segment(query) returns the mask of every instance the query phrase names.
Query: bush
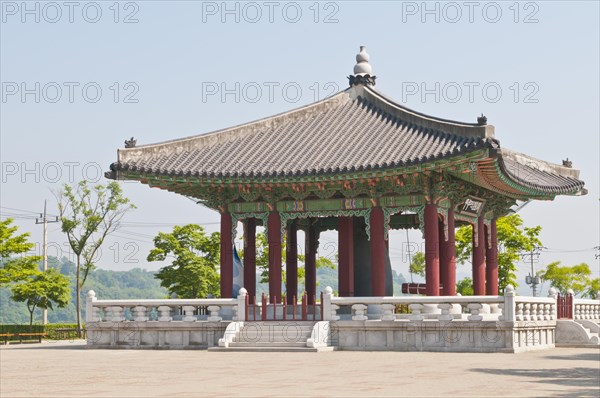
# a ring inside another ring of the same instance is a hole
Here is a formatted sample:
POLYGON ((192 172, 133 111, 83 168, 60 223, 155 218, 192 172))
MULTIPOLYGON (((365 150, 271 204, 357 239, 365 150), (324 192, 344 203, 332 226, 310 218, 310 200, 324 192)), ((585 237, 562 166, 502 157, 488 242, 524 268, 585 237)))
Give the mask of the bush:
MULTIPOLYGON (((38 333, 45 333, 48 339, 55 340, 69 340, 77 338, 77 324, 67 323, 63 323, 59 324, 46 324, 48 325, 35 324, 30 327, 28 324, 0 324, 0 334, 38 333), (74 330, 67 333, 61 332, 57 332, 57 329, 72 329, 74 330)), ((13 336, 8 339, 8 341, 17 341, 19 340, 18 336, 13 336)))

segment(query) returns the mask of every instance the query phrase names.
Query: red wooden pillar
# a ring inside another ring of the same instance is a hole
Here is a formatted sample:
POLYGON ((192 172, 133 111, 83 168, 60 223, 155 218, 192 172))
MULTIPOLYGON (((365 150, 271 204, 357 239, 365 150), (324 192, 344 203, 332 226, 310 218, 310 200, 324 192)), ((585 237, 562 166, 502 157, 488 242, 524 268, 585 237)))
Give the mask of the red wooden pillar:
POLYGON ((222 298, 232 298, 233 282, 233 248, 232 225, 232 218, 230 213, 221 213, 220 234, 220 292, 222 298))
POLYGON ((424 211, 424 224, 425 246, 426 296, 439 296, 440 293, 439 288, 440 281, 439 268, 439 228, 437 206, 434 204, 426 204, 424 211))
POLYGON ((311 220, 308 229, 305 234, 305 287, 308 297, 308 304, 311 305, 315 303, 316 287, 316 265, 317 243, 318 238, 316 229, 311 220))
POLYGON ((297 296, 298 285, 297 268, 298 270, 297 247, 297 231, 296 220, 292 220, 287 227, 286 250, 286 299, 288 305, 294 305, 294 296, 297 296))
POLYGON ((244 227, 244 287, 248 293, 249 304, 255 304, 256 286, 256 219, 252 218, 246 220, 244 227))
POLYGON ((472 259, 472 265, 473 287, 475 295, 485 295, 485 239, 484 222, 483 217, 479 216, 477 222, 477 237, 475 234, 475 226, 473 226, 473 236, 472 259))
POLYGON ((448 234, 448 239, 445 241, 444 227, 442 223, 439 237, 440 235, 440 255, 441 283, 443 287, 443 295, 451 296, 456 295, 456 256, 455 233, 455 228, 454 211, 451 207, 448 211, 446 223, 448 234))
POLYGON ((338 220, 338 248, 339 264, 338 273, 339 295, 342 297, 354 297, 354 263, 353 222, 353 217, 340 217, 338 220))
POLYGON ((385 261, 386 247, 384 237, 384 222, 383 211, 381 207, 378 206, 371 209, 370 222, 370 241, 372 289, 371 296, 385 296, 385 261))
POLYGON ((281 224, 280 217, 277 211, 273 211, 269 213, 268 220, 268 234, 269 256, 269 291, 270 303, 279 303, 281 298, 282 270, 281 229, 281 224))
POLYGON ((489 230, 489 238, 490 246, 486 246, 486 295, 498 295, 498 253, 497 238, 496 219, 492 218, 489 230))

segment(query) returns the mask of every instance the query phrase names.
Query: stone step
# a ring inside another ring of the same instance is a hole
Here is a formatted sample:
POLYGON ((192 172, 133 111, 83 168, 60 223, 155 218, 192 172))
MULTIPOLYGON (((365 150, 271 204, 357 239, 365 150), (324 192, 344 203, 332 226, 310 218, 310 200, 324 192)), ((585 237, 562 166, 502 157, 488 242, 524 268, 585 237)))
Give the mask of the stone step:
POLYGON ((334 351, 336 347, 321 347, 317 348, 301 347, 226 347, 211 347, 207 349, 210 352, 327 352, 334 351))
POLYGON ((298 342, 233 342, 229 343, 229 347, 235 348, 238 347, 306 347, 306 341, 302 341, 298 342))
POLYGON ((279 336, 272 336, 258 339, 250 337, 238 336, 234 337, 232 341, 235 342, 253 343, 254 342, 263 342, 267 343, 272 342, 306 342, 310 335, 306 336, 291 337, 279 336))

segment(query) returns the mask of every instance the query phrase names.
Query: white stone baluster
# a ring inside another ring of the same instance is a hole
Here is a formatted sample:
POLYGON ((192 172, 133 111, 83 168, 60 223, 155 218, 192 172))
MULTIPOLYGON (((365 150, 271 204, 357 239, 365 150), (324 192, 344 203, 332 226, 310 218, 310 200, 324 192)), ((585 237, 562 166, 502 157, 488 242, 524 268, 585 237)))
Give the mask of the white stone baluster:
POLYGON ((581 318, 581 305, 577 304, 574 304, 574 310, 573 319, 576 320, 580 320, 581 318))
POLYGON ((591 319, 590 312, 591 314, 591 305, 587 304, 585 306, 585 319, 591 319))
POLYGON ((424 318, 422 314, 422 311, 424 307, 422 304, 414 303, 416 304, 409 304, 409 306, 408 306, 411 311, 411 316, 410 314, 409 318, 411 321, 423 321, 424 318))
POLYGON ((466 306, 469 308, 471 314, 466 318, 470 321, 482 321, 483 319, 484 318, 480 315, 480 311, 483 307, 484 306, 480 303, 470 303, 466 306))
MULTIPOLYGON (((92 322, 98 322, 103 320, 101 313, 102 311, 100 307, 94 306, 92 308, 92 322)), ((86 316, 87 318, 87 313, 86 316)))
POLYGON ((110 321, 115 322, 120 322, 124 321, 123 312, 123 308, 119 306, 110 306, 112 307, 107 307, 107 311, 110 316, 110 321))
POLYGON ((331 304, 331 313, 330 320, 335 321, 339 320, 340 318, 341 317, 337 315, 337 311, 340 307, 339 306, 335 304, 331 304))
POLYGON ((192 322, 197 320, 196 316, 194 314, 194 310, 197 308, 193 306, 182 306, 183 314, 184 312, 183 321, 186 322, 192 322))
POLYGON ((505 308, 505 303, 501 303, 498 305, 498 309, 499 307, 501 313, 498 318, 499 321, 505 321, 506 319, 506 311, 504 310, 505 308))
POLYGON ((158 312, 158 321, 160 321, 167 322, 172 321, 172 317, 170 315, 171 311, 171 307, 170 306, 162 305, 164 306, 160 306, 157 308, 158 312))
POLYGON ((147 307, 143 306, 135 306, 132 310, 133 316, 133 320, 137 322, 144 322, 149 320, 149 318, 147 315, 147 307))
POLYGON ((453 307, 453 305, 449 303, 440 303, 442 304, 438 304, 438 308, 441 310, 441 315, 437 318, 441 321, 452 321, 453 317, 450 313, 450 311, 453 307))
POLYGON ((222 317, 219 316, 219 312, 221 308, 220 306, 208 306, 207 309, 210 313, 208 318, 206 319, 209 321, 213 322, 217 322, 222 320, 222 317))
POLYGON ((383 314, 381 318, 382 321, 394 321, 395 319, 395 313, 394 315, 395 305, 393 304, 382 304, 383 314))
POLYGON ((352 319, 355 320, 367 320, 368 318, 366 314, 368 306, 361 304, 353 304, 352 307, 353 314, 352 319))
POLYGON ((529 303, 524 303, 523 319, 526 321, 532 320, 531 319, 530 314, 531 314, 530 310, 531 308, 531 304, 529 303))
POLYGON ((551 320, 552 318, 552 304, 544 304, 543 320, 551 320))
POLYGON ((532 303, 531 315, 531 319, 534 320, 543 320, 543 304, 538 303, 534 303, 533 305, 532 303))
POLYGON ((517 303, 516 306, 516 315, 515 317, 516 321, 523 321, 524 319, 523 310, 524 304, 522 303, 517 303))

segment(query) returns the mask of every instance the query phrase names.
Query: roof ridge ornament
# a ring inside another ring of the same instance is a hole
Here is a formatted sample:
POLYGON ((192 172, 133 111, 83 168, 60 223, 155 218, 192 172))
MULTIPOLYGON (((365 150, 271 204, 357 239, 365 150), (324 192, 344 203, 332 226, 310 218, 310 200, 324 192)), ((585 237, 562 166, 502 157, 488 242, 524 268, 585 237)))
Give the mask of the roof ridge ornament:
POLYGON ((135 148, 137 144, 137 140, 133 139, 135 138, 133 137, 132 136, 130 140, 124 140, 125 148, 135 148))
POLYGON ((370 57, 366 50, 366 46, 360 46, 360 52, 356 56, 356 65, 354 66, 353 75, 348 76, 350 86, 361 85, 367 85, 374 86, 375 82, 376 76, 372 75, 372 68, 369 62, 370 57))
POLYGON ((482 112, 481 116, 477 117, 477 124, 481 126, 486 125, 487 125, 487 118, 482 112))

